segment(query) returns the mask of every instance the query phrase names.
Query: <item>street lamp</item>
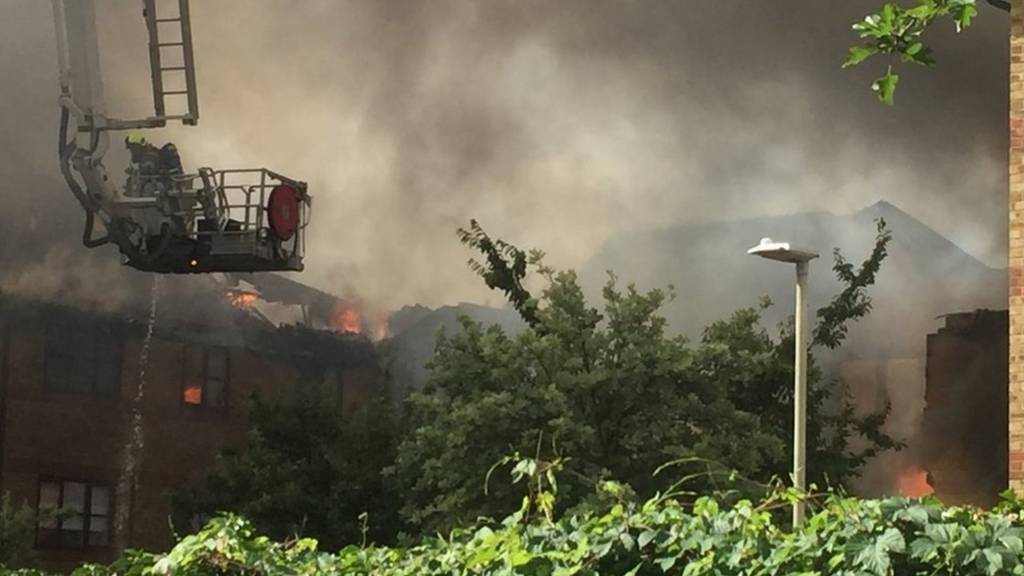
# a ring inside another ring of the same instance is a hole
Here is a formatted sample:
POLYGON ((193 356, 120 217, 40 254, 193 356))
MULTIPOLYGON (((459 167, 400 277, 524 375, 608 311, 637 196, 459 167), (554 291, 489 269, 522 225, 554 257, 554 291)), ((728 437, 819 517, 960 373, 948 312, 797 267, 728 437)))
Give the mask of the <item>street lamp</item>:
MULTIPOLYGON (((795 345, 794 388, 794 427, 793 484, 799 491, 806 490, 806 418, 807 384, 806 368, 807 362, 806 328, 804 319, 806 306, 805 297, 809 261, 819 256, 815 253, 791 247, 789 243, 775 242, 768 238, 763 238, 758 245, 748 250, 748 254, 796 265, 795 345)), ((801 500, 794 504, 793 515, 793 527, 802 525, 805 515, 805 502, 801 500)))

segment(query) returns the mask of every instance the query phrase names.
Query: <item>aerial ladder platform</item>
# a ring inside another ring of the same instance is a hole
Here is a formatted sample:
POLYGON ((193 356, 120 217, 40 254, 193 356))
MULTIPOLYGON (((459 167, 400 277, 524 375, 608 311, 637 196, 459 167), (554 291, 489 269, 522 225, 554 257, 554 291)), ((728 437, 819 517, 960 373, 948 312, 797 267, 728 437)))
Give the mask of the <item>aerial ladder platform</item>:
POLYGON ((154 115, 141 119, 121 119, 109 115, 105 107, 94 0, 52 0, 56 27, 60 91, 59 159, 62 175, 85 212, 84 245, 93 248, 114 243, 123 255, 125 264, 144 271, 162 273, 302 271, 306 231, 312 210, 307 184, 265 168, 217 169, 202 167, 193 172, 185 170, 174 144, 157 145, 146 140, 146 134, 175 122, 195 127, 200 119, 189 0, 159 1, 160 7, 176 13, 158 13, 158 0, 142 0, 142 13, 147 32, 154 115), (117 185, 103 164, 113 133, 127 134, 123 141, 131 154, 124 181, 117 185))

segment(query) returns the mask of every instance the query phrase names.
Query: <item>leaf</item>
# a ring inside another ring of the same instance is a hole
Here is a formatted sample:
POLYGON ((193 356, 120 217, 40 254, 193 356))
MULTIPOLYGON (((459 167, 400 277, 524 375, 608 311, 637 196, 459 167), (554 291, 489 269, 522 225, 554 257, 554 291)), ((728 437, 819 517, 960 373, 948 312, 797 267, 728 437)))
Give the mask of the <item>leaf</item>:
POLYGON ((956 31, 959 33, 965 28, 970 26, 974 17, 977 15, 977 9, 972 5, 964 6, 959 16, 955 19, 956 27, 956 31))
POLYGON ((893 514, 893 519, 905 521, 924 526, 929 523, 929 512, 927 507, 919 504, 914 504, 893 514))
POLYGON ((1021 537, 1013 535, 1000 537, 998 541, 1001 544, 1014 554, 1019 556, 1024 553, 1024 541, 1021 537))
POLYGON ((850 47, 848 56, 842 67, 845 68, 859 64, 871 56, 877 54, 879 51, 877 47, 872 45, 859 45, 850 47))
POLYGON ((677 558, 673 556, 665 557, 655 560, 655 564, 659 566, 663 572, 667 572, 675 565, 677 558))
POLYGON ((623 575, 624 576, 636 576, 640 569, 643 565, 643 562, 640 562, 632 569, 623 575))
POLYGON ((942 523, 940 524, 930 524, 925 527, 925 535, 934 542, 937 546, 952 546, 961 534, 962 529, 959 525, 951 523, 942 523))
POLYGON ((925 47, 922 51, 916 54, 913 59, 914 63, 924 66, 935 66, 935 60, 933 56, 932 57, 933 52, 931 48, 925 47))
POLYGON ((876 25, 880 33, 885 34, 889 34, 892 30, 897 11, 897 7, 891 3, 886 3, 882 8, 878 15, 879 16, 876 22, 876 25))
POLYGON ((984 564, 986 573, 990 576, 994 576, 1002 570, 1003 566, 1003 557, 999 552, 991 548, 986 548, 982 550, 982 556, 985 560, 984 564))
POLYGON ((919 537, 911 542, 910 547, 910 551, 911 557, 921 562, 929 562, 937 556, 939 548, 933 540, 927 537, 919 537))
POLYGON ((893 96, 900 76, 888 71, 885 75, 877 79, 872 85, 872 89, 877 92, 880 100, 889 106, 894 103, 893 96))
POLYGON ((875 545, 877 548, 895 552, 904 552, 906 548, 905 540, 901 532, 895 528, 889 528, 877 539, 875 545))
POLYGON ((523 550, 515 550, 510 556, 508 560, 511 566, 515 567, 527 564, 535 557, 528 552, 523 550))
POLYGON ((861 539, 848 545, 849 552, 856 553, 853 562, 867 571, 882 576, 888 574, 891 563, 890 552, 903 552, 906 547, 903 535, 896 528, 889 528, 873 540, 861 539))

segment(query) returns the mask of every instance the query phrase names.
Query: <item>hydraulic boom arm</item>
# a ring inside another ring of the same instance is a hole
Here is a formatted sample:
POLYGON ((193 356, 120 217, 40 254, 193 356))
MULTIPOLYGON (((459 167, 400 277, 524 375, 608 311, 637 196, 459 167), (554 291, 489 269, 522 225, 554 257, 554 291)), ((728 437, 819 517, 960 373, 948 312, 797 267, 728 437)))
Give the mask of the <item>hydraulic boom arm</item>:
POLYGON ((142 0, 143 14, 148 35, 154 115, 143 119, 121 119, 109 116, 105 107, 94 0, 52 0, 56 27, 60 93, 59 157, 61 173, 86 214, 83 242, 90 248, 114 242, 130 266, 153 272, 248 272, 268 270, 302 270, 304 239, 311 203, 306 184, 265 169, 215 170, 201 167, 196 173, 186 173, 173 143, 158 147, 146 141, 142 131, 163 127, 171 120, 195 127, 199 118, 189 0, 176 0, 177 15, 157 14, 157 0, 142 0), (102 162, 109 147, 111 131, 135 131, 124 140, 132 156, 124 184, 116 187, 102 162), (102 236, 96 237, 96 221, 106 230, 102 236))

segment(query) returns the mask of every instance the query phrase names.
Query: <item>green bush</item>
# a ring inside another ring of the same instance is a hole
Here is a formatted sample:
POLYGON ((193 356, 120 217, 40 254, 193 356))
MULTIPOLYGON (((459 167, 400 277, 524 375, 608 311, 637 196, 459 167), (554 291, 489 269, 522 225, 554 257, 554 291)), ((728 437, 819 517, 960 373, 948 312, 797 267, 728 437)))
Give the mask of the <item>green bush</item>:
POLYGON ((0 500, 0 565, 20 566, 30 562, 34 556, 33 548, 37 518, 35 511, 27 502, 23 501, 19 504, 14 503, 9 492, 4 492, 0 500))
POLYGON ((211 518, 222 512, 229 512, 246 517, 258 530, 274 539, 284 540, 298 535, 315 537, 322 545, 336 548, 359 540, 363 532, 375 543, 393 544, 402 527, 398 520, 396 501, 397 495, 384 481, 381 470, 393 462, 398 426, 384 397, 375 398, 355 414, 343 418, 341 407, 326 401, 321 395, 315 394, 284 404, 270 404, 254 399, 250 413, 251 427, 246 448, 240 452, 223 454, 201 485, 175 491, 172 499, 175 529, 191 532, 191 518, 211 518), (361 524, 358 518, 363 511, 371 511, 369 519, 361 524))
POLYGON ((322 552, 310 538, 278 543, 256 534, 246 521, 234 515, 216 518, 197 534, 186 537, 166 556, 132 552, 109 567, 84 566, 74 573, 81 576, 141 574, 209 575, 222 574, 257 575, 297 574, 407 576, 472 574, 487 575, 649 575, 672 574, 757 575, 808 574, 851 575, 907 575, 944 574, 971 575, 1024 574, 1024 525, 1019 502, 1011 502, 991 512, 966 507, 944 507, 934 499, 914 500, 902 498, 863 500, 832 494, 820 499, 804 527, 787 532, 775 521, 797 495, 784 491, 756 504, 746 500, 724 509, 712 498, 701 498, 692 507, 670 498, 655 498, 642 503, 629 502, 619 484, 605 483, 600 490, 607 503, 603 509, 567 515, 554 521, 544 514, 529 515, 530 503, 501 523, 487 522, 422 541, 418 546, 402 548, 348 546, 337 553, 322 552))

